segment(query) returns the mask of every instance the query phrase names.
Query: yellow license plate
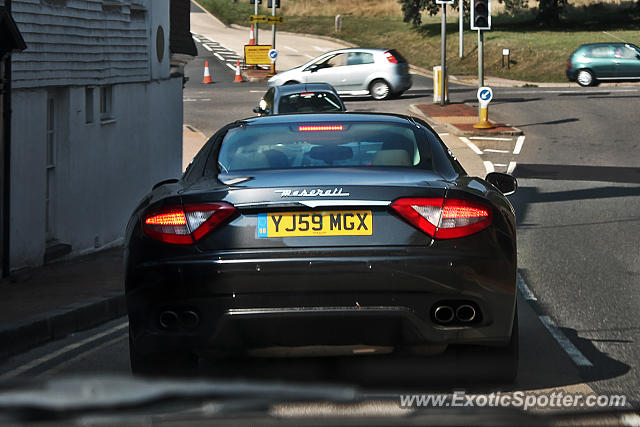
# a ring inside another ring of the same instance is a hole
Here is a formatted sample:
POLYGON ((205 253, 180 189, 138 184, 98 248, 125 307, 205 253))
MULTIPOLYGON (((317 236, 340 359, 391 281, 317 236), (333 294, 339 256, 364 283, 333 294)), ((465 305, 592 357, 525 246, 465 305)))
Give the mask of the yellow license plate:
POLYGON ((368 210, 359 210, 355 211, 302 212, 287 212, 263 213, 258 215, 258 221, 257 234, 259 238, 299 236, 333 236, 372 235, 373 231, 372 211, 368 210))

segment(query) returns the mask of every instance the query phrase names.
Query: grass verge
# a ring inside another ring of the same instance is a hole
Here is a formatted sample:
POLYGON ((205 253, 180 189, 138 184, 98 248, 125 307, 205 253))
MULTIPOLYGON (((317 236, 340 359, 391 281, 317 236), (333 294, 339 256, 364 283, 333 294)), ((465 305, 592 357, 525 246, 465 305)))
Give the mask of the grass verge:
MULTIPOLYGON (((581 44, 602 41, 626 41, 640 46, 640 11, 631 4, 611 5, 596 5, 567 9, 560 25, 554 28, 541 27, 536 24, 531 11, 526 11, 514 17, 502 15, 494 18, 494 30, 485 32, 485 75, 535 82, 566 82, 564 72, 569 55, 581 44), (502 48, 510 49, 510 65, 503 65, 502 48)), ((422 26, 416 29, 403 22, 401 16, 370 16, 344 15, 341 33, 334 32, 334 16, 289 16, 284 8, 285 23, 279 26, 279 30, 336 37, 365 47, 396 48, 414 65, 429 68, 440 63, 440 17, 426 17, 422 26)), ((477 33, 473 31, 464 31, 464 58, 458 57, 458 23, 456 18, 447 22, 447 65, 452 75, 477 75, 477 33)), ((233 4, 226 0, 200 0, 201 4, 225 22, 247 25, 247 16, 253 13, 253 5, 241 0, 233 4)))

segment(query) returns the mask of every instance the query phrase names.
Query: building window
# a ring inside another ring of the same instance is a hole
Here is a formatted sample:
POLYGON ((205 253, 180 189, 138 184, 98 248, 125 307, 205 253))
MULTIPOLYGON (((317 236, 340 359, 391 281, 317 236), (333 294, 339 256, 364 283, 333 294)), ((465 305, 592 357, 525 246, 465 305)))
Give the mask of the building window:
POLYGON ((100 88, 100 120, 103 121, 111 120, 113 117, 112 107, 113 103, 112 86, 104 86, 100 88))
POLYGON ((85 90, 85 118, 86 123, 94 123, 94 89, 91 87, 86 87, 85 90))

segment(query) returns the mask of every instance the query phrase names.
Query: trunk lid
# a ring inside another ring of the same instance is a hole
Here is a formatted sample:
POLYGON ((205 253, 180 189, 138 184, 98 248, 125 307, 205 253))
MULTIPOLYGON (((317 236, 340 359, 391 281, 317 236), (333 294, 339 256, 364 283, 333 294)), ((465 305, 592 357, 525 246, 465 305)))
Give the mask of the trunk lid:
POLYGON ((220 174, 217 179, 228 186, 226 192, 206 191, 202 184, 182 195, 184 204, 220 200, 234 205, 238 210, 238 214, 232 221, 207 235, 198 242, 198 247, 203 251, 265 248, 426 245, 430 244, 431 238, 402 219, 388 204, 400 197, 443 197, 449 184, 434 172, 401 168, 321 168, 303 171, 252 171, 247 174, 220 174), (295 232, 310 233, 309 227, 318 227, 323 233, 330 228, 329 235, 316 233, 312 235, 272 235, 282 230, 273 228, 284 217, 282 228, 287 228, 295 232), (269 232, 265 234, 264 226, 272 224, 269 232), (291 221, 288 226, 283 226, 287 221, 291 221))

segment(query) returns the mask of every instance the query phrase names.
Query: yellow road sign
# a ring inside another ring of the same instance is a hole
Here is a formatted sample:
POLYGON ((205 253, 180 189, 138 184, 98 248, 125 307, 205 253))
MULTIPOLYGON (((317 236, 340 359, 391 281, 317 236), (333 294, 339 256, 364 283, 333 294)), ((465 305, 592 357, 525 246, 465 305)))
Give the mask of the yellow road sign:
POLYGON ((275 25, 282 24, 283 22, 283 17, 281 16, 268 16, 267 19, 269 24, 275 25))
POLYGON ((245 63, 249 65, 257 65, 272 64, 268 54, 271 49, 271 45, 245 45, 244 48, 245 59, 245 63))
POLYGON ((250 15, 249 20, 250 23, 266 23, 267 21, 267 16, 265 15, 250 15))

